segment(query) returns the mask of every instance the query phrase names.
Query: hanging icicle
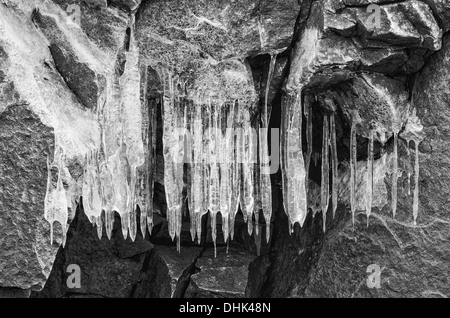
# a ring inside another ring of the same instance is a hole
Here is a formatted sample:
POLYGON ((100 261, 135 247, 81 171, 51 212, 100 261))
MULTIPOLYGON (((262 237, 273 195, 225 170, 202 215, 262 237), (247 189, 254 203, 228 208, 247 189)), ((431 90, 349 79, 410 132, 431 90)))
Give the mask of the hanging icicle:
POLYGON ((324 115, 323 120, 323 128, 322 151, 322 155, 321 178, 321 206, 323 218, 323 231, 325 234, 326 228, 326 214, 328 209, 329 203, 329 146, 330 142, 329 137, 329 128, 328 115, 324 115))
POLYGON ((331 155, 332 177, 332 201, 333 219, 335 215, 337 209, 338 199, 338 165, 337 146, 336 131, 335 118, 335 114, 330 114, 330 139, 331 155))
POLYGON ((233 150, 231 140, 233 136, 231 129, 226 128, 233 124, 230 117, 231 109, 228 105, 224 105, 221 110, 219 125, 219 134, 222 136, 219 147, 220 173, 220 210, 222 218, 222 229, 224 242, 227 242, 229 235, 229 222, 231 210, 232 183, 230 182, 232 173, 231 169, 230 152, 233 150), (224 130, 226 134, 222 134, 224 130))
POLYGON ((358 117, 360 116, 354 111, 352 118, 351 128, 350 151, 350 201, 352 217, 352 222, 354 227, 356 207, 356 181, 357 159, 357 146, 356 129, 359 122, 358 117))
POLYGON ((415 148, 414 177, 414 183, 415 183, 413 195, 413 215, 414 225, 416 225, 419 209, 419 174, 420 170, 419 165, 419 145, 421 141, 425 138, 425 134, 423 130, 423 126, 420 121, 416 114, 416 110, 414 109, 409 117, 406 125, 404 130, 401 134, 401 137, 405 139, 409 151, 409 144, 413 140, 415 148))
POLYGON ((255 202, 254 193, 255 176, 254 169, 255 168, 257 144, 256 145, 257 138, 256 133, 250 124, 250 117, 249 110, 247 107, 243 113, 243 134, 242 138, 243 140, 242 165, 243 185, 241 189, 241 206, 242 212, 246 214, 249 235, 252 235, 253 229, 253 215, 255 202))
POLYGON ((305 180, 306 175, 302 149, 302 115, 301 94, 297 93, 293 96, 284 97, 282 107, 282 124, 281 128, 282 132, 281 147, 283 187, 283 198, 285 211, 288 216, 291 234, 293 231, 293 225, 297 222, 302 226, 306 217, 307 211, 307 198, 305 180))
POLYGON ((277 54, 276 53, 270 55, 270 61, 268 75, 265 90, 265 100, 263 113, 264 119, 265 124, 264 127, 268 127, 268 124, 270 120, 272 107, 268 103, 270 88, 272 81, 277 58, 277 54))
MULTIPOLYGON (((270 227, 272 211, 272 196, 270 174, 271 174, 270 167, 269 156, 268 133, 271 109, 270 111, 268 107, 268 97, 276 61, 276 55, 271 55, 271 59, 269 67, 268 77, 266 85, 264 107, 261 116, 261 127, 259 131, 260 141, 260 151, 259 155, 260 163, 260 167, 259 171, 260 175, 260 188, 261 206, 266 224, 266 241, 269 242, 270 236, 270 227)), ((259 217, 255 217, 257 222, 259 217)))
POLYGON ((407 192, 408 196, 410 195, 411 191, 411 157, 409 145, 410 143, 407 139, 406 143, 407 159, 407 166, 408 164, 407 171, 407 192))
POLYGON ((398 179, 398 132, 394 132, 393 154, 393 164, 392 185, 392 190, 391 194, 392 198, 392 209, 393 217, 395 218, 397 207, 397 201, 398 179))
POLYGON ((174 82, 172 75, 169 72, 165 85, 163 101, 163 121, 164 125, 163 129, 164 161, 164 183, 166 190, 167 212, 169 227, 169 234, 173 240, 177 239, 177 249, 180 244, 182 199, 181 195, 183 187, 183 180, 184 136, 180 136, 176 130, 180 124, 179 116, 180 112, 179 102, 175 99, 174 82))
POLYGON ((234 229, 235 217, 238 211, 241 200, 241 190, 242 186, 241 171, 241 166, 242 158, 241 152, 242 148, 241 141, 241 136, 239 128, 240 118, 240 113, 241 111, 237 101, 234 101, 231 107, 232 111, 229 116, 228 127, 232 128, 231 134, 230 145, 231 149, 229 153, 229 159, 231 164, 230 171, 231 175, 230 179, 231 185, 230 209, 230 218, 229 222, 230 232, 230 239, 234 239, 234 229))
POLYGON ((53 244, 53 226, 55 221, 61 224, 63 237, 62 243, 64 247, 66 236, 68 216, 68 208, 66 194, 63 186, 62 179, 62 154, 56 153, 57 157, 55 159, 58 166, 58 174, 56 186, 53 190, 52 181, 52 177, 50 161, 47 156, 47 171, 48 175, 47 182, 47 191, 45 196, 44 205, 44 215, 45 219, 49 222, 50 226, 50 243, 53 244))

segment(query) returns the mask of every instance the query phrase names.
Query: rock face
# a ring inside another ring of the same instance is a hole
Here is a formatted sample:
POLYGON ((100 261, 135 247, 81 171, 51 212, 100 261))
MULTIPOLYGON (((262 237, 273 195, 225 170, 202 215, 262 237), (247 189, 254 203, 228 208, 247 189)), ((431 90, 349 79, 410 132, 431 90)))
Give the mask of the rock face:
POLYGON ((227 252, 225 249, 218 249, 218 257, 214 257, 213 250, 206 251, 197 261, 195 265, 199 268, 200 272, 192 275, 190 285, 186 293, 186 298, 211 298, 222 297, 237 298, 245 296, 249 270, 249 265, 255 257, 238 250, 232 249, 227 252))
POLYGON ((42 289, 51 270, 57 247, 51 244, 49 238, 50 227, 43 215, 44 199, 46 192, 47 158, 54 151, 54 137, 53 130, 42 123, 38 116, 31 111, 26 104, 8 106, 0 115, 1 126, 0 141, 0 149, 2 153, 0 160, 0 175, 2 176, 0 186, 0 198, 1 202, 0 213, 0 230, 2 234, 0 241, 0 286, 13 287, 24 289, 42 289))
POLYGON ((450 51, 450 4, 443 0, 249 0, 245 1, 193 0, 90 0, 2 0, 0 10, 0 297, 143 297, 147 298, 262 297, 450 297, 450 210, 446 201, 450 182, 448 91, 450 51), (268 176, 264 174, 268 152, 279 166, 268 176), (228 136, 226 128, 255 132, 255 136, 228 136), (80 270, 79 287, 73 284, 73 268, 80 270), (265 135, 264 128, 276 128, 265 135), (192 140, 185 132, 192 130, 192 140))

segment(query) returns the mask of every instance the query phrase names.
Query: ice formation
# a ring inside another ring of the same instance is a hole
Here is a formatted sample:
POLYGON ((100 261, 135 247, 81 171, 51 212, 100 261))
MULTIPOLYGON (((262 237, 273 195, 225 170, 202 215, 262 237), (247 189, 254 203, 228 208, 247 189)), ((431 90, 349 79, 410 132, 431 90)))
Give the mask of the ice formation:
MULTIPOLYGON (((268 106, 268 99, 270 87, 272 81, 276 60, 276 55, 271 55, 271 57, 267 81, 265 89, 265 97, 264 106, 261 117, 260 142, 259 146, 260 152, 259 156, 260 162, 260 188, 261 206, 266 224, 266 241, 269 242, 270 234, 270 226, 272 211, 272 202, 271 183, 270 176, 271 172, 269 158, 269 150, 268 137, 269 123, 271 111, 268 106)), ((259 221, 257 217, 255 221, 259 221)))
MULTIPOLYGON (((413 205, 413 216, 414 224, 416 224, 418 215, 419 207, 419 175, 420 171, 419 164, 419 145, 421 141, 426 137, 423 131, 423 127, 419 119, 416 114, 416 110, 414 109, 409 117, 404 130, 400 135, 404 139, 406 140, 408 147, 408 154, 409 152, 409 145, 412 140, 415 147, 414 180, 413 205)), ((408 170, 408 176, 410 176, 410 172, 408 170)), ((408 188, 408 195, 410 192, 408 188)), ((409 181, 408 184, 409 187, 409 181)))
POLYGON ((57 180, 56 189, 53 189, 52 182, 52 176, 49 158, 47 158, 48 179, 47 180, 47 191, 45 196, 44 207, 44 214, 45 218, 49 221, 50 225, 50 243, 53 244, 53 225, 55 221, 61 224, 64 235, 62 244, 65 245, 65 236, 68 217, 68 207, 66 195, 62 182, 62 178, 61 175, 63 170, 61 163, 61 158, 58 158, 59 167, 58 172, 58 176, 57 180))
MULTIPOLYGON (((191 238, 200 241, 202 228, 201 219, 205 214, 209 214, 214 245, 217 239, 217 220, 219 213, 225 242, 234 237, 234 222, 237 211, 241 208, 250 234, 254 233, 258 251, 261 246, 261 229, 259 223, 259 212, 263 213, 266 225, 266 241, 269 241, 272 212, 271 174, 268 131, 271 112, 268 98, 277 56, 272 55, 270 62, 260 120, 256 127, 252 118, 258 101, 243 89, 234 96, 219 96, 215 90, 229 88, 229 86, 209 87, 200 81, 193 90, 170 66, 152 65, 162 81, 161 99, 163 126, 164 183, 166 195, 169 233, 179 250, 183 212, 187 201, 191 225, 191 238)), ((139 221, 141 234, 151 233, 153 222, 153 195, 156 161, 156 110, 158 101, 147 98, 148 64, 140 60, 139 51, 134 35, 134 20, 129 18, 129 40, 118 54, 123 55, 126 62, 122 72, 117 72, 118 66, 106 70, 106 87, 92 113, 99 124, 99 142, 91 142, 83 157, 84 170, 81 185, 72 180, 65 164, 65 147, 57 148, 52 162, 48 160, 48 183, 45 201, 45 216, 52 226, 55 221, 61 223, 65 234, 70 209, 74 210, 79 197, 82 197, 84 211, 92 223, 96 224, 99 238, 104 228, 111 239, 115 211, 121 216, 123 237, 136 238, 139 221), (58 169, 56 185, 52 177, 52 167, 58 169), (63 182, 69 185, 67 190, 63 186, 63 182), (141 216, 137 220, 138 209, 141 216)), ((322 159, 320 196, 324 232, 326 228, 326 216, 330 199, 330 167, 331 171, 331 194, 333 218, 337 210, 339 181, 335 114, 325 115, 323 119, 322 154, 313 153, 313 112, 312 97, 299 91, 287 93, 282 99, 281 144, 281 165, 284 208, 289 220, 289 231, 293 231, 295 222, 303 226, 308 210, 309 168, 312 160, 317 164, 318 157, 322 159), (306 132, 306 153, 304 158, 302 144, 303 124, 306 132)), ((356 199, 357 161, 357 128, 361 120, 356 111, 351 114, 350 167, 350 203, 353 223, 357 205, 356 199)), ((401 136, 408 142, 415 141, 414 201, 413 214, 416 222, 418 211, 419 172, 418 145, 422 137, 419 133, 420 123, 414 113, 401 136)), ((366 215, 370 216, 373 191, 373 148, 375 132, 371 130, 369 140, 366 183, 366 215)), ((397 197, 397 132, 394 136, 394 162, 392 190, 392 208, 395 216, 397 197)), ((226 70, 221 74, 234 84, 247 81, 245 71, 226 70)))
POLYGON ((293 233, 294 224, 298 222, 302 227, 307 214, 307 197, 305 180, 306 174, 303 156, 302 145, 302 116, 301 93, 298 92, 292 95, 285 96, 282 103, 281 142, 281 154, 283 186, 283 198, 284 208, 289 220, 289 230, 293 233))
POLYGON ((333 113, 330 117, 330 139, 331 155, 332 177, 332 203, 333 219, 337 210, 338 198, 338 165, 337 146, 336 133, 335 116, 333 113))
POLYGON ((328 209, 329 203, 329 146, 330 144, 328 115, 324 115, 323 120, 323 129, 322 150, 322 154, 321 177, 321 206, 323 218, 323 231, 326 232, 326 214, 328 209))

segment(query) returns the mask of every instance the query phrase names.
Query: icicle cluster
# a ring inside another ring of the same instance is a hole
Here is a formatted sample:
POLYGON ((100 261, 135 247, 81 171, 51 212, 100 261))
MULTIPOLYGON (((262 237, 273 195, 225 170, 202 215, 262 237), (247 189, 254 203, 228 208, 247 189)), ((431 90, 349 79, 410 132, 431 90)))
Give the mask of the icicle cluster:
MULTIPOLYGON (((52 226, 55 220, 62 224, 64 237, 62 241, 64 245, 66 231, 68 202, 71 202, 71 209, 75 210, 75 197, 82 196, 83 207, 85 213, 92 223, 96 224, 99 237, 101 238, 104 224, 107 236, 111 238, 114 219, 114 211, 119 212, 121 219, 123 236, 127 238, 129 233, 131 240, 135 239, 137 232, 137 222, 136 218, 138 205, 141 213, 140 221, 142 234, 145 235, 145 229, 148 223, 150 231, 152 223, 152 176, 149 169, 153 162, 150 144, 154 136, 151 132, 154 127, 149 121, 149 129, 142 129, 143 111, 144 107, 141 103, 141 71, 139 63, 139 52, 133 34, 130 34, 129 44, 125 44, 119 54, 124 54, 126 61, 125 68, 121 71, 116 70, 109 78, 106 84, 106 93, 99 98, 96 116, 101 128, 100 145, 91 145, 91 149, 86 154, 84 160, 84 171, 81 189, 77 188, 63 164, 63 150, 58 148, 52 165, 58 168, 58 179, 55 191, 51 183, 51 167, 50 162, 48 169, 49 177, 45 205, 45 217, 52 226), (69 189, 65 190, 62 186, 62 177, 69 183, 69 189)), ((130 28, 134 30, 134 18, 130 22, 130 28)))
MULTIPOLYGON (((187 198, 191 222, 191 231, 192 239, 201 240, 201 217, 209 211, 210 215, 213 241, 216 242, 216 219, 219 211, 222 219, 222 228, 225 241, 233 237, 234 219, 240 205, 244 218, 249 223, 249 234, 253 231, 252 219, 254 214, 256 219, 260 208, 255 202, 259 199, 262 203, 262 211, 270 224, 271 206, 270 178, 262 186, 261 195, 258 199, 255 194, 257 155, 257 144, 258 140, 255 129, 251 129, 249 107, 245 105, 240 105, 238 101, 221 105, 198 105, 190 101, 178 99, 170 87, 164 94, 164 132, 163 136, 165 169, 165 184, 168 209, 169 234, 180 244, 183 199, 182 194, 183 187, 187 188, 187 198), (186 162, 189 166, 190 176, 186 185, 183 180, 183 167, 186 162), (184 130, 177 128, 182 126, 184 130)), ((261 172, 259 180, 265 180, 261 172)))
POLYGON ((180 95, 179 89, 182 85, 178 78, 165 69, 158 70, 164 82, 163 105, 163 121, 164 131, 163 135, 165 174, 164 179, 168 209, 169 232, 180 248, 180 241, 183 203, 187 200, 191 224, 191 239, 200 241, 201 233, 201 220, 203 215, 210 214, 213 241, 216 245, 216 222, 219 211, 222 219, 222 229, 225 242, 233 238, 235 217, 239 206, 248 225, 249 235, 255 230, 255 242, 260 242, 259 212, 262 211, 266 224, 266 241, 270 239, 270 225, 272 210, 272 199, 270 175, 271 171, 269 154, 268 133, 270 113, 268 109, 268 91, 275 63, 273 58, 271 63, 266 88, 266 96, 261 115, 261 126, 252 127, 251 114, 256 102, 245 100, 238 100, 219 102, 213 97, 202 102, 197 99, 192 100, 180 95), (183 181, 184 168, 187 163, 187 182, 183 181), (186 187, 187 198, 183 198, 182 193, 186 187))
POLYGON ((356 209, 356 191, 355 186, 356 188, 357 153, 357 138, 356 129, 361 120, 358 113, 356 111, 352 113, 351 124, 350 148, 350 202, 352 217, 352 221, 354 225, 354 220, 356 209))
MULTIPOLYGON (((184 208, 187 201, 191 225, 191 238, 200 241, 202 228, 201 220, 206 213, 210 214, 213 241, 216 246, 217 217, 220 212, 224 240, 233 239, 235 216, 240 207, 248 226, 248 233, 254 235, 258 253, 261 247, 261 232, 258 214, 262 211, 266 225, 266 241, 270 240, 270 225, 272 216, 271 169, 269 151, 270 146, 268 132, 271 111, 268 98, 277 56, 271 56, 262 111, 259 124, 254 125, 255 102, 250 99, 219 100, 205 97, 205 92, 196 94, 202 98, 189 98, 184 82, 167 69, 156 69, 164 85, 161 98, 163 125, 164 183, 166 195, 169 232, 179 251, 184 208)), ((138 49, 132 32, 129 41, 119 53, 126 59, 125 67, 118 65, 107 81, 105 94, 101 97, 96 111, 101 130, 100 145, 92 146, 84 157, 84 172, 81 186, 77 186, 64 165, 63 149, 57 149, 52 164, 48 159, 48 177, 45 204, 45 217, 52 225, 56 221, 62 224, 64 234, 67 229, 68 209, 75 209, 77 197, 82 196, 84 212, 96 226, 100 238, 105 227, 107 236, 111 238, 115 210, 121 216, 123 237, 136 238, 138 221, 142 235, 152 230, 153 190, 156 162, 156 100, 147 99, 147 66, 140 65, 138 49), (53 180, 51 167, 59 169, 55 186, 53 180), (63 181, 70 185, 68 190, 63 187, 63 181), (138 208, 141 216, 137 221, 138 208)), ((313 108, 310 96, 303 96, 300 91, 282 97, 281 138, 280 150, 284 208, 289 220, 289 231, 293 232, 295 222, 303 226, 308 210, 309 171, 312 159, 317 167, 317 158, 321 157, 320 207, 323 215, 323 230, 326 231, 326 216, 330 202, 330 176, 333 218, 336 212, 338 201, 338 159, 335 114, 325 114, 323 118, 321 155, 313 152, 313 108), (306 155, 303 154, 303 115, 306 120, 306 155)), ((423 138, 420 122, 414 112, 401 136, 407 142, 408 154, 410 140, 415 142, 415 179, 413 213, 415 223, 418 215, 419 168, 418 145, 423 138)), ((356 210, 357 127, 362 121, 355 110, 351 115, 350 150, 350 203, 353 224, 356 210)), ((373 191, 374 129, 369 133, 365 209, 368 221, 371 213, 373 191)), ((398 131, 394 131, 394 156, 392 182, 392 210, 395 218, 397 203, 398 153, 398 131)), ((134 21, 130 20, 130 28, 134 29, 134 21)))

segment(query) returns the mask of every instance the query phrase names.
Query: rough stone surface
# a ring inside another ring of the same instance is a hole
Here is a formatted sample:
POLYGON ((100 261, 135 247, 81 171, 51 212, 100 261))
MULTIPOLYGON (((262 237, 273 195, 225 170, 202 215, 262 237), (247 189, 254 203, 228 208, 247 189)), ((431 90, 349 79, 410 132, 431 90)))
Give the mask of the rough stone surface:
POLYGON ((234 249, 230 249, 227 255, 225 247, 217 249, 217 258, 214 258, 214 251, 209 249, 197 260, 196 265, 199 269, 199 272, 191 276, 191 282, 186 293, 186 298, 216 298, 231 297, 233 298, 244 297, 248 279, 248 269, 249 265, 254 258, 253 256, 241 251, 234 249))
POLYGON ((44 219, 44 201, 47 185, 47 156, 51 155, 54 150, 54 137, 53 130, 41 122, 37 115, 30 111, 27 105, 11 105, 0 114, 1 127, 0 132, 0 183, 0 246, 0 286, 39 290, 43 287, 50 272, 58 246, 49 244, 50 224, 44 219))
POLYGON ((365 8, 352 7, 348 8, 340 1, 325 0, 312 2, 308 20, 303 24, 300 39, 293 49, 290 75, 287 85, 288 90, 294 89, 309 85, 324 84, 324 81, 337 81, 348 76, 352 71, 361 70, 372 71, 395 75, 400 74, 410 74, 418 71, 423 64, 420 60, 428 50, 436 51, 441 48, 441 42, 442 32, 429 6, 419 1, 408 1, 400 3, 387 4, 380 4, 381 11, 380 28, 367 25, 370 15, 365 8), (412 54, 408 54, 410 49, 414 49, 412 54))
POLYGON ((116 297, 120 298, 129 297, 133 294, 133 290, 139 281, 139 273, 145 269, 144 264, 151 258, 153 246, 149 241, 143 239, 139 235, 133 243, 130 238, 124 239, 121 232, 120 217, 116 217, 111 241, 107 238, 104 230, 101 241, 98 237, 97 230, 86 217, 83 211, 79 209, 75 218, 71 223, 65 248, 60 248, 51 274, 44 289, 35 296, 40 297, 64 297, 96 295, 102 297, 116 297), (68 288, 66 281, 72 272, 67 272, 67 267, 72 264, 79 265, 81 288, 68 288))
POLYGON ((160 246, 155 249, 156 254, 160 257, 162 261, 166 266, 168 270, 168 275, 170 279, 170 293, 168 296, 172 298, 179 298, 184 296, 184 293, 189 283, 190 276, 194 271, 197 258, 201 256, 203 249, 196 247, 185 247, 179 252, 177 251, 175 246, 170 247, 164 246, 160 246))

